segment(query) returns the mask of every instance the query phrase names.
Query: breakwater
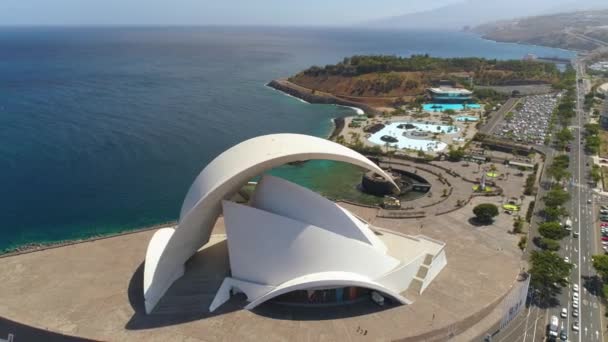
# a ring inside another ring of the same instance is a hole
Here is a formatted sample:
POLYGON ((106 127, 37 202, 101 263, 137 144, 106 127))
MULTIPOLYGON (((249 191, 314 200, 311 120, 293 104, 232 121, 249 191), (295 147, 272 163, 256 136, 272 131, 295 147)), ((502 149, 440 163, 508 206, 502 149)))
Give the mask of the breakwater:
POLYGON ((344 99, 331 94, 312 90, 299 86, 284 79, 278 79, 271 81, 266 85, 270 87, 313 104, 331 104, 343 106, 360 108, 362 110, 367 114, 371 114, 375 115, 380 114, 380 111, 366 104, 344 99))

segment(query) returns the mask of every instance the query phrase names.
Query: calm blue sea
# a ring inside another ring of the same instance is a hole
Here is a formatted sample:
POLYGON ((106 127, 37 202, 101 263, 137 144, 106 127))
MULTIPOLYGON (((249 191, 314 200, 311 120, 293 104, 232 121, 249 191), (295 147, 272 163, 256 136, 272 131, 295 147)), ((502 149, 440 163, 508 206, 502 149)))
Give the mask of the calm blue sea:
MULTIPOLYGON (((295 132, 325 136, 331 131, 331 118, 352 114, 352 110, 333 106, 306 104, 263 86, 271 79, 292 74, 311 65, 332 63, 352 54, 398 54, 427 53, 438 56, 479 56, 503 59, 520 58, 529 52, 542 56, 572 56, 569 52, 546 48, 494 43, 465 33, 374 31, 335 29, 257 28, 160 28, 0 28, 0 213, 0 250, 31 242, 43 242, 85 237, 97 234, 110 233, 177 219, 182 200, 192 180, 208 162, 223 150, 247 138, 275 132, 295 132)), ((326 162, 316 162, 300 168, 283 168, 275 173, 321 191, 330 185, 324 176, 339 166, 326 162)))

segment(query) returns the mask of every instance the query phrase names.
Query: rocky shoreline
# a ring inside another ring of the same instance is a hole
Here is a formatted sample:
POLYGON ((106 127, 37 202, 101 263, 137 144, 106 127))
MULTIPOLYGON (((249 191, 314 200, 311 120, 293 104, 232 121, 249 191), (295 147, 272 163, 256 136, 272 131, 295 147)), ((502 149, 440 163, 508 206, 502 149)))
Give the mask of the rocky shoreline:
MULTIPOLYGON (((368 105, 361 103, 342 99, 330 94, 317 92, 314 92, 310 90, 292 83, 284 79, 279 79, 268 82, 267 86, 310 103, 317 104, 330 104, 342 106, 358 108, 369 114, 379 114, 378 110, 368 105)), ((334 127, 328 138, 330 140, 335 140, 342 132, 345 127, 345 117, 342 117, 333 119, 334 127)))
POLYGON ((7 249, 0 251, 0 258, 8 257, 40 251, 57 248, 82 243, 105 239, 132 234, 143 232, 143 231, 154 230, 167 227, 171 227, 177 225, 177 221, 173 221, 146 227, 144 227, 118 233, 113 233, 105 235, 98 235, 86 238, 70 240, 66 240, 44 243, 29 243, 13 248, 7 249))
POLYGON ((290 82, 285 79, 276 79, 278 80, 273 80, 267 84, 267 86, 285 93, 303 100, 310 103, 317 104, 330 104, 343 106, 354 107, 362 109, 365 113, 375 115, 380 114, 380 111, 375 108, 363 103, 347 100, 328 93, 324 93, 317 91, 313 91, 290 82))

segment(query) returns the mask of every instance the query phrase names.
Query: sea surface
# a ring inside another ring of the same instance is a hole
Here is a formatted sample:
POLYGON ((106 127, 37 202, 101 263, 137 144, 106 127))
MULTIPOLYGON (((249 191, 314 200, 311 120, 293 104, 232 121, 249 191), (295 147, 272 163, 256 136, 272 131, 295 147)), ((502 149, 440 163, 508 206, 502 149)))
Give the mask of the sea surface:
MULTIPOLYGON (((0 250, 34 242, 49 242, 117 232, 177 219, 181 203, 193 179, 213 158, 227 148, 246 139, 263 134, 286 132, 303 133, 326 137, 332 129, 332 118, 355 114, 352 109, 327 105, 309 105, 264 86, 271 79, 293 74, 309 66, 333 63, 353 54, 403 54, 426 53, 437 56, 479 56, 498 59, 519 58, 528 53, 544 56, 571 57, 572 53, 562 50, 485 41, 474 35, 454 32, 370 31, 350 29, 329 29, 226 27, 166 28, 6 28, 0 28, 0 201, 0 250)), ((361 174, 352 167, 320 160, 299 167, 289 166, 272 172, 333 197, 346 193, 354 193, 361 174)))

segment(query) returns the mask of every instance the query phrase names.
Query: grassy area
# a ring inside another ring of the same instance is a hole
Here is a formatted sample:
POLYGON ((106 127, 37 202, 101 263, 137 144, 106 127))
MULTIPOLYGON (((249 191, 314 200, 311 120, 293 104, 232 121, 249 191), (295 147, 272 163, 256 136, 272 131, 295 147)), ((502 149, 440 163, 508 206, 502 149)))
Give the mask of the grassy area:
POLYGON ((599 156, 602 158, 608 158, 608 131, 602 130, 601 129, 599 133, 600 139, 600 147, 599 156))

